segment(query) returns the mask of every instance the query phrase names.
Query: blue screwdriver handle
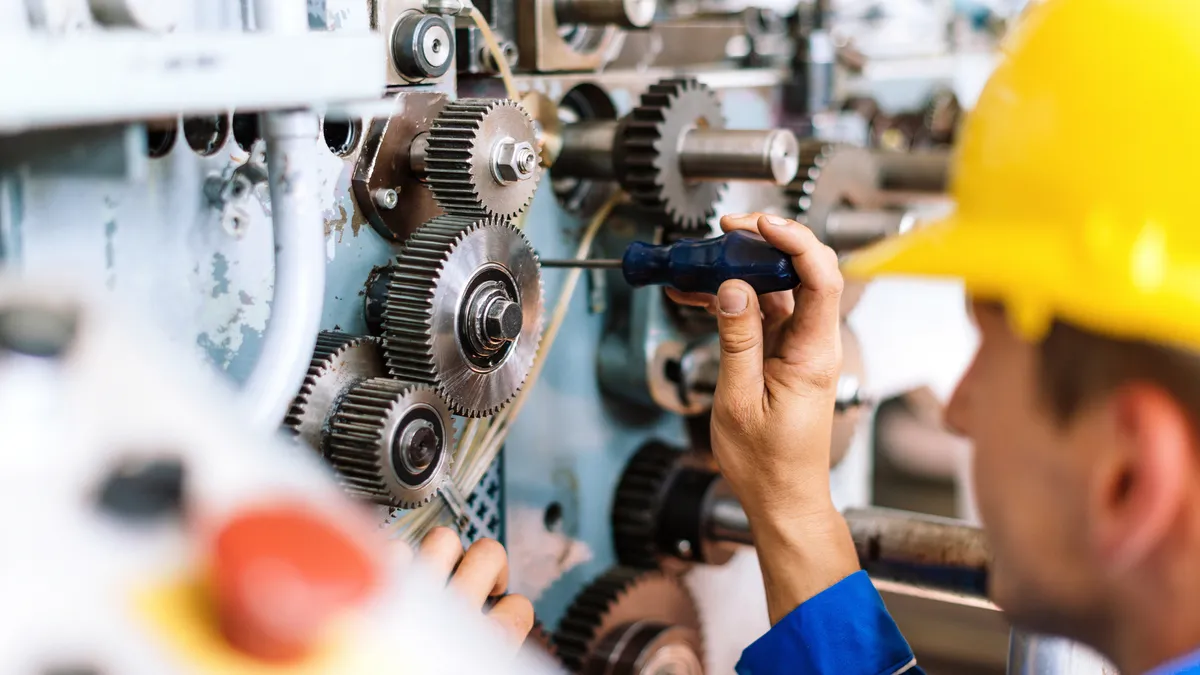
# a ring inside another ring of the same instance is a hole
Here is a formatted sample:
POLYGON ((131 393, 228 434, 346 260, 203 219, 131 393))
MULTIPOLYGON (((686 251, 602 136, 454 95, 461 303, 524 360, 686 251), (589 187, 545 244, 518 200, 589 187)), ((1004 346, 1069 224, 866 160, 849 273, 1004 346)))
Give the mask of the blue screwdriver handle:
POLYGON ((770 245, 758 235, 738 230, 714 239, 686 240, 660 246, 637 242, 628 246, 622 261, 623 276, 632 286, 665 285, 684 292, 716 294, 721 284, 732 279, 740 279, 748 283, 759 294, 791 290, 800 285, 800 279, 793 266, 790 256, 770 245))

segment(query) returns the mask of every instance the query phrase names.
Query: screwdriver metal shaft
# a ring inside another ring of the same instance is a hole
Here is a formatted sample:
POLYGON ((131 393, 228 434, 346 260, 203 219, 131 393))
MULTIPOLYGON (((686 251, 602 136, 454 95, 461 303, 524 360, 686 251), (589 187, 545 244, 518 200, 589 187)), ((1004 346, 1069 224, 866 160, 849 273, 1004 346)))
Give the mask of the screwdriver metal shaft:
POLYGON ((569 259, 567 260, 543 260, 539 262, 542 267, 553 268, 576 268, 599 269, 623 269, 623 261, 618 259, 591 259, 585 260, 569 259))

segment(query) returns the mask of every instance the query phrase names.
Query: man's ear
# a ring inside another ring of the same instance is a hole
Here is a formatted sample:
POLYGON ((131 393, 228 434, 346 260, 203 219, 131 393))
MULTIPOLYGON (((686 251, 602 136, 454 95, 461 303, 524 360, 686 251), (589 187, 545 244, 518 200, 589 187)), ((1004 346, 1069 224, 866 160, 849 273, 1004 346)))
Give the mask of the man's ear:
POLYGON ((1142 563, 1160 547, 1181 515, 1189 500, 1188 487, 1197 468, 1195 437, 1187 414, 1177 401, 1161 388, 1153 385, 1136 383, 1121 388, 1110 396, 1104 414, 1109 422, 1111 437, 1104 452, 1098 453, 1092 470, 1090 519, 1094 551, 1112 574, 1119 574, 1142 563))

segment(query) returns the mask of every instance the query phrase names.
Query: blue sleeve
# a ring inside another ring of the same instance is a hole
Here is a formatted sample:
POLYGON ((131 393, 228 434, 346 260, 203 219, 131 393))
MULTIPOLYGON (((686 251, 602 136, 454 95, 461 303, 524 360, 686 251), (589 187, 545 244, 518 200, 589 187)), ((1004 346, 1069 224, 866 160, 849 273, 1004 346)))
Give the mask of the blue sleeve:
POLYGON ((890 616, 866 572, 858 571, 803 603, 744 651, 735 671, 740 675, 920 675, 924 672, 916 664, 913 653, 890 616))

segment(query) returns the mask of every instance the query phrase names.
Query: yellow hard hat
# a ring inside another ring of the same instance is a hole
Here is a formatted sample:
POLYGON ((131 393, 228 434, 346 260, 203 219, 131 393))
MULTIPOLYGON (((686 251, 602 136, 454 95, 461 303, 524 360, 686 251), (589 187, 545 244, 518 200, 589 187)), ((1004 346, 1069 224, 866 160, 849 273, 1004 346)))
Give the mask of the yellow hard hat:
POLYGON ((1055 318, 1106 336, 1181 345, 1200 352, 1200 0, 1047 0, 1030 10, 1005 41, 1003 57, 966 121, 954 157, 951 186, 957 209, 948 217, 860 251, 844 262, 843 271, 850 278, 907 275, 962 278, 971 297, 1004 302, 1016 331, 1029 340, 1041 340, 1055 318))

